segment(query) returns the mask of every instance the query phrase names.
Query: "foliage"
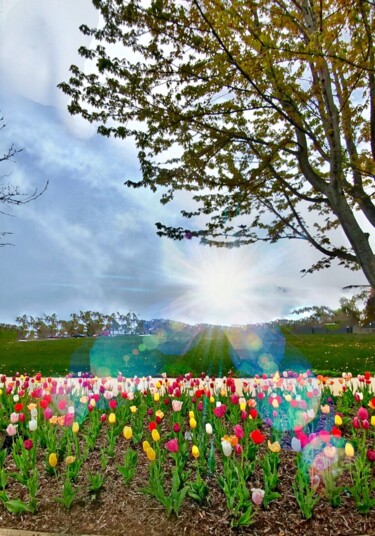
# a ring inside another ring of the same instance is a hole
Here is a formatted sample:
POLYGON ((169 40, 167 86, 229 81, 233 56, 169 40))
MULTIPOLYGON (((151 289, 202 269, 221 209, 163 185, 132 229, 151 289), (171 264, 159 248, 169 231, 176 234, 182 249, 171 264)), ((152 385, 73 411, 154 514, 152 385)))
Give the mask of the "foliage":
POLYGON ((146 5, 141 1, 95 0, 95 6, 102 14, 103 24, 97 29, 81 25, 81 31, 95 40, 95 46, 81 46, 78 53, 96 67, 88 71, 72 65, 70 82, 59 85, 70 98, 69 111, 99 125, 98 132, 105 136, 135 139, 142 173, 142 181, 127 180, 127 186, 162 189, 161 203, 169 203, 180 189, 193 192, 197 207, 182 211, 183 217, 197 218, 189 230, 157 223, 158 233, 178 240, 200 237, 201 243, 223 247, 233 247, 260 241, 275 242, 285 239, 308 241, 323 257, 304 272, 327 268, 335 258, 346 267, 362 270, 371 286, 375 288, 375 262, 368 235, 356 216, 359 212, 371 229, 375 224, 373 195, 375 136, 374 44, 373 40, 374 12, 372 2, 334 0, 330 2, 258 0, 254 2, 213 0, 152 1, 146 5), (348 242, 344 244, 334 231, 341 227, 348 242))

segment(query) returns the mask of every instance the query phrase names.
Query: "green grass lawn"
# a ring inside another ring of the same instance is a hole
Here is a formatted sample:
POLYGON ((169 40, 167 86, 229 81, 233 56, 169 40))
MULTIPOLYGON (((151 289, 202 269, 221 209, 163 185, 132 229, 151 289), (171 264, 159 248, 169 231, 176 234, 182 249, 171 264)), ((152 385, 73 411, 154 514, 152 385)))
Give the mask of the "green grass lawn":
MULTIPOLYGON (((230 369, 236 371, 232 358, 235 352, 224 333, 214 328, 210 333, 203 335, 187 344, 185 350, 178 355, 164 352, 166 346, 157 343, 151 338, 137 336, 108 338, 66 339, 58 339, 42 341, 18 342, 14 333, 0 331, 0 373, 11 375, 17 371, 32 374, 40 371, 44 376, 65 375, 70 372, 76 373, 80 371, 101 375, 115 375, 120 371, 126 376, 156 375, 165 371, 171 376, 190 371, 198 376, 203 371, 217 377, 226 375, 230 369)), ((358 335, 354 334, 298 335, 284 333, 285 343, 279 356, 274 361, 280 370, 305 370, 309 368, 316 374, 340 375, 344 371, 349 371, 356 375, 367 370, 375 374, 375 335, 368 334, 358 335)), ((237 375, 251 375, 251 365, 237 371, 237 375)))

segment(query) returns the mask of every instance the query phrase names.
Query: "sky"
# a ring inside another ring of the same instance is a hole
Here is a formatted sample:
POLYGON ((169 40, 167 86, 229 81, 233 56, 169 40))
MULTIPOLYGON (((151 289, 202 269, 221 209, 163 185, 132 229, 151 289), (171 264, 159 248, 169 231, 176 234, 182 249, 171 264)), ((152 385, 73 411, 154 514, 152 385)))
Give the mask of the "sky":
POLYGON ((11 173, 7 180, 27 192, 43 189, 48 180, 48 187, 44 194, 31 203, 14 208, 8 216, 0 214, 0 230, 14 233, 9 237, 14 246, 0 248, 0 323, 13 323, 19 314, 38 315, 56 313, 61 320, 80 310, 95 310, 105 313, 133 311, 143 319, 168 318, 190 323, 242 324, 267 321, 288 316, 293 309, 309 305, 323 305, 337 307, 341 296, 349 296, 341 287, 352 284, 367 284, 362 274, 336 267, 303 277, 300 272, 319 258, 310 245, 295 241, 273 245, 259 244, 231 250, 210 248, 191 240, 176 242, 156 236, 155 221, 187 227, 179 212, 190 202, 186 194, 180 194, 173 203, 164 206, 159 202, 160 196, 144 189, 135 190, 124 187, 124 180, 141 178, 136 150, 131 141, 108 140, 96 134, 95 128, 77 117, 71 117, 67 110, 67 97, 57 88, 57 84, 68 80, 70 64, 83 65, 77 51, 79 46, 90 43, 79 31, 79 25, 96 26, 100 19, 90 0, 0 0, 0 110, 7 126, 0 132, 0 154, 4 153, 11 143, 24 150, 12 162, 1 165, 0 176, 11 173))

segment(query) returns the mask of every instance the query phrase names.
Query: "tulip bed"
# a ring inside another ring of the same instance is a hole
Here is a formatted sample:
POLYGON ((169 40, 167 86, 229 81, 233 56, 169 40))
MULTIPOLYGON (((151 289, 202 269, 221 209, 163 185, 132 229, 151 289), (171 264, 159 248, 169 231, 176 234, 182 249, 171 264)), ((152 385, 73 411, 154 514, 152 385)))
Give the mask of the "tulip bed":
POLYGON ((107 535, 140 534, 176 535, 245 534, 292 535, 324 533, 346 535, 375 533, 373 518, 375 508, 375 397, 373 380, 368 372, 359 376, 359 383, 354 386, 350 373, 342 375, 338 394, 333 394, 329 378, 289 372, 268 377, 263 376, 237 382, 231 376, 217 380, 203 375, 198 379, 188 374, 175 379, 161 378, 93 378, 88 375, 58 379, 16 375, 12 378, 1 377, 0 412, 1 447, 0 454, 0 529, 6 527, 107 535))

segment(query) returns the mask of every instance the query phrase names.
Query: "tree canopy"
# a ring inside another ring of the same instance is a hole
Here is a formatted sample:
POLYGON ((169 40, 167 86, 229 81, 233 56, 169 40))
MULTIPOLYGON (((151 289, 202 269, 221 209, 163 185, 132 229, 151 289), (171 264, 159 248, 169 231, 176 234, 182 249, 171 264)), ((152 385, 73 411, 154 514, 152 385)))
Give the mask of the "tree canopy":
MULTIPOLYGON (((9 180, 10 173, 6 172, 0 175, 0 203, 4 208, 0 210, 0 214, 3 215, 9 216, 9 207, 27 204, 28 203, 38 198, 46 189, 48 185, 48 180, 43 190, 38 191, 37 189, 30 193, 23 192, 18 186, 10 183, 9 180)), ((14 144, 8 146, 2 155, 0 152, 0 163, 2 164, 6 162, 13 162, 13 159, 16 154, 22 151, 22 149, 17 149, 14 144)), ((4 237, 12 234, 11 232, 5 231, 0 231, 0 247, 11 245, 9 242, 4 241, 4 237)), ((6 126, 3 121, 4 117, 0 117, 0 133, 6 126)))
POLYGON ((84 35, 93 37, 93 46, 79 48, 79 54, 89 60, 84 71, 73 65, 70 80, 59 85, 70 97, 69 111, 97 124, 99 134, 123 138, 134 137, 138 149, 142 180, 127 180, 127 186, 162 189, 161 203, 168 203, 179 190, 191 191, 197 209, 182 211, 182 215, 191 220, 187 228, 157 224, 158 235, 179 239, 199 237, 202 243, 222 247, 234 247, 261 241, 273 243, 283 239, 305 240, 321 253, 321 260, 304 271, 310 272, 330 266, 333 259, 352 269, 361 269, 371 286, 375 289, 375 260, 369 233, 363 230, 363 221, 371 230, 375 225, 375 208, 373 200, 375 165, 374 1, 365 0, 92 0, 103 17, 99 28, 80 27, 84 35))

